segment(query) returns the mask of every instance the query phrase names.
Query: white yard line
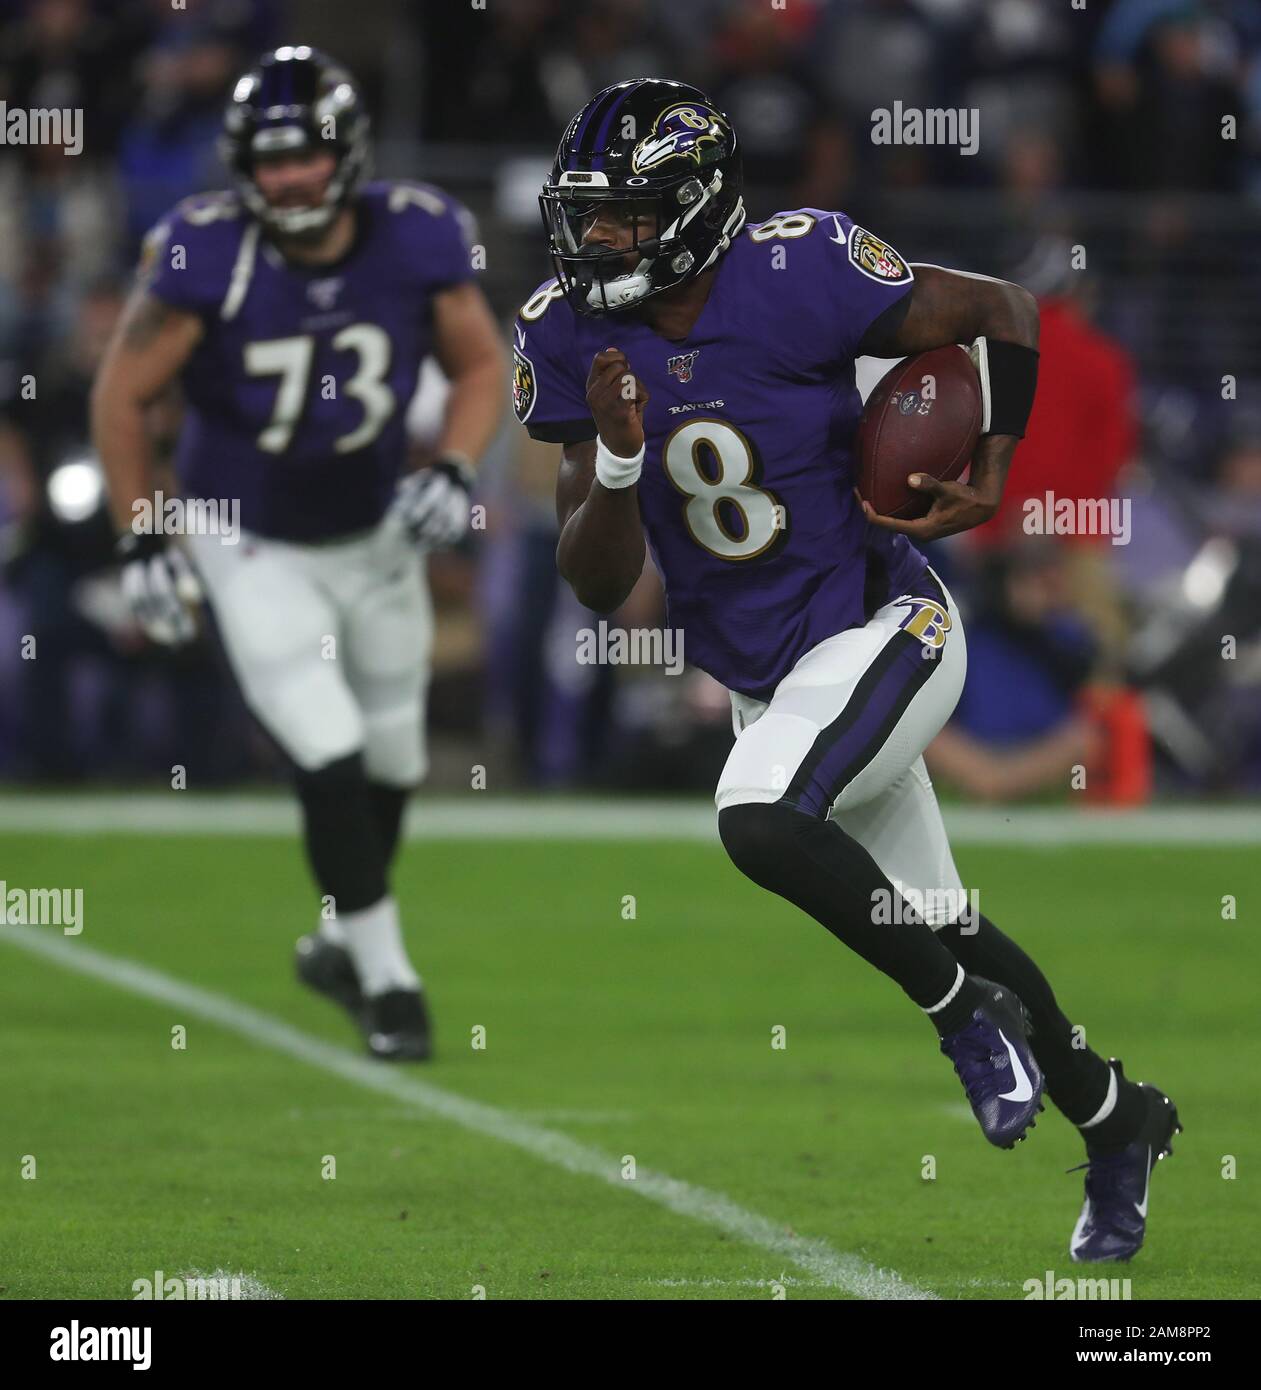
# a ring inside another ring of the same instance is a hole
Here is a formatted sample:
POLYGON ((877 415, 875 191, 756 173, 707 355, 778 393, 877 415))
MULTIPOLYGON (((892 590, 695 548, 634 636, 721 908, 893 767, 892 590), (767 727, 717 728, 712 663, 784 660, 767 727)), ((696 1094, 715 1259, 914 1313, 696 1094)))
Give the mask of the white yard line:
POLYGON ((282 1301, 284 1296, 248 1272, 218 1268, 210 1272, 193 1269, 181 1272, 179 1277, 187 1281, 198 1280, 217 1285, 217 1291, 221 1296, 219 1300, 228 1299, 246 1301, 282 1301))
POLYGON ((377 1062, 297 1030, 282 1021, 224 996, 206 991, 137 962, 106 954, 35 927, 0 927, 0 941, 56 964, 205 1020, 254 1042, 365 1088, 380 1092, 470 1131, 513 1146, 569 1172, 594 1178, 716 1229, 798 1267, 820 1283, 864 1299, 934 1300, 936 1295, 901 1278, 895 1271, 880 1269, 856 1255, 835 1250, 822 1240, 798 1236, 781 1224, 740 1206, 725 1194, 639 1167, 635 1180, 623 1180, 619 1160, 505 1110, 462 1097, 390 1064, 377 1062))
POLYGON ((782 1275, 777 1279, 755 1279, 751 1278, 737 1279, 706 1278, 686 1279, 664 1279, 647 1281, 650 1287, 660 1287, 769 1288, 816 1287, 816 1281, 802 1279, 788 1275, 782 1275))
MULTIPOLYGON (((416 796, 408 811, 408 839, 423 841, 501 839, 656 840, 718 844, 714 807, 707 799, 512 797, 472 791, 462 796, 416 796)), ((293 836, 298 832, 297 806, 286 796, 259 794, 206 795, 176 791, 109 794, 0 794, 0 832, 71 836, 114 832, 189 835, 293 836)), ((1183 804, 1113 812, 1074 808, 945 806, 943 813, 952 844, 1010 844, 1048 847, 1105 844, 1158 845, 1261 845, 1261 807, 1183 804)))

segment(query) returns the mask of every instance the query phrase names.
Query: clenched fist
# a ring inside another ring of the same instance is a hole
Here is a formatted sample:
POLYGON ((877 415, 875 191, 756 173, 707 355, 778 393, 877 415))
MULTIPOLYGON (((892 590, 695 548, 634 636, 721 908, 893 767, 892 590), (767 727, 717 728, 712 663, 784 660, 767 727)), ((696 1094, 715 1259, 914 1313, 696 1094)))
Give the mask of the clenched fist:
POLYGON ((619 349, 610 347, 597 354, 593 360, 586 387, 586 398, 600 438, 610 452, 621 457, 634 457, 644 445, 643 410, 650 397, 642 383, 635 377, 625 356, 619 349))

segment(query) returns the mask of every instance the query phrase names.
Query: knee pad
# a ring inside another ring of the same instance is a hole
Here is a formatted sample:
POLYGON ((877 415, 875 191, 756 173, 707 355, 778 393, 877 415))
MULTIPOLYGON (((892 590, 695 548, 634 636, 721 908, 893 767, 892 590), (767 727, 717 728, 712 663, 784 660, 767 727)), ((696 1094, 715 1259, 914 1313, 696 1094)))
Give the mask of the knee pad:
POLYGON ((364 763, 366 774, 371 780, 387 785, 410 789, 420 784, 427 774, 428 764, 423 728, 423 712, 421 704, 417 703, 385 714, 367 712, 364 721, 364 763))
POLYGON ((756 884, 798 905, 826 925, 842 913, 870 920, 873 890, 891 886, 863 846, 833 821, 808 815, 785 801, 770 803, 743 803, 723 809, 719 815, 719 836, 733 863, 756 884))
POLYGON ((771 891, 782 892, 782 885, 790 879, 804 852, 801 836, 813 823, 812 818, 784 802, 766 803, 751 802, 727 806, 718 813, 720 839, 734 865, 750 879, 771 891))

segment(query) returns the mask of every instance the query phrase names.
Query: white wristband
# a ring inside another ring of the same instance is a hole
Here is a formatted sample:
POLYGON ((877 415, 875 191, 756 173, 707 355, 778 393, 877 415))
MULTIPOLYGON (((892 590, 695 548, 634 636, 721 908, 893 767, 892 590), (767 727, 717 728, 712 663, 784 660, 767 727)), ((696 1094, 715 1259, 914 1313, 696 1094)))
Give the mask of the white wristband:
POLYGON ((636 483, 639 479, 646 451, 646 443, 633 457, 624 457, 613 454, 597 435, 596 443, 595 470, 597 478, 604 487, 611 489, 623 489, 636 483))

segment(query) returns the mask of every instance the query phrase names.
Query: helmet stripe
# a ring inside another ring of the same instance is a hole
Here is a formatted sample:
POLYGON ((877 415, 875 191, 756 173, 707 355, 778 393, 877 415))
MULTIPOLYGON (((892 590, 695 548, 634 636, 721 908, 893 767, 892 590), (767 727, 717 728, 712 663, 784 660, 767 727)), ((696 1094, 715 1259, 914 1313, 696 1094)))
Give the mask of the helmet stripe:
POLYGON ((596 101, 589 104, 582 114, 582 119, 572 140, 569 144, 569 153, 571 157, 577 154, 580 150, 584 133, 600 103, 596 101))
POLYGON ((600 149, 607 134, 612 112, 639 86, 638 80, 631 88, 619 90, 616 86, 594 99, 584 113, 582 121, 570 144, 570 156, 579 158, 589 157, 593 151, 600 149), (592 135, 602 113, 608 113, 596 134, 592 135))
MULTIPOLYGON (((634 87, 629 88, 621 94, 606 114, 593 144, 593 148, 597 151, 603 151, 609 129, 617 113, 628 99, 637 89, 639 84, 637 82, 634 87)), ((600 152, 593 161, 592 168, 596 170, 603 169, 604 165, 604 156, 600 152)))

